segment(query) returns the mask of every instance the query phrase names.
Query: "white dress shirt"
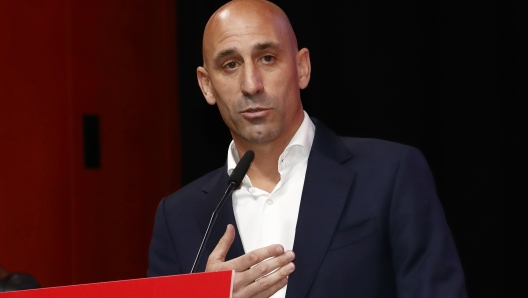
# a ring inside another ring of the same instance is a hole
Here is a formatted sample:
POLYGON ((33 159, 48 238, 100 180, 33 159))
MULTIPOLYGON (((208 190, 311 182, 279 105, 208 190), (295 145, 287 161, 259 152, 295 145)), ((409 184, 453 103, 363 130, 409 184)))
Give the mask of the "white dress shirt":
MULTIPOLYGON (((234 191, 232 197, 234 215, 243 246, 246 253, 256 249, 275 244, 281 244, 285 250, 292 250, 295 236, 295 232, 301 198, 307 166, 308 157, 310 152, 315 132, 315 126, 305 111, 304 119, 301 125, 279 158, 278 163, 278 171, 280 175, 280 180, 271 193, 252 186, 250 178, 246 175, 242 182, 240 189, 234 191)), ((227 164, 229 176, 240 159, 233 140, 229 146, 227 164)), ((285 287, 272 296, 274 298, 285 297, 287 287, 285 287)))

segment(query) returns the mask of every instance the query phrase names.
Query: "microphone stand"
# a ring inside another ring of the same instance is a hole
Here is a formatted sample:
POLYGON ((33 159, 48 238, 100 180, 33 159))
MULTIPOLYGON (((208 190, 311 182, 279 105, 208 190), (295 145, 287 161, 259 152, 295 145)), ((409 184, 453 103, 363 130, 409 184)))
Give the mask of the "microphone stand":
POLYGON ((210 235, 211 230, 218 216, 219 212, 225 203, 227 199, 232 193, 234 189, 238 187, 241 183, 248 170, 251 163, 254 157, 254 153, 252 150, 248 150, 240 160, 235 168, 231 174, 228 181, 229 185, 219 203, 212 214, 209 224, 207 228, 203 239, 200 246, 196 257, 190 273, 194 273, 201 257, 204 247, 207 242, 210 235))
POLYGON ((194 262, 190 273, 194 273, 196 269, 196 267, 201 257, 205 243, 207 243, 208 239, 210 235, 210 230, 211 228, 214 224, 218 216, 218 213, 225 203, 227 199, 231 194, 236 186, 235 182, 231 182, 225 192, 219 203, 212 214, 212 215, 207 228, 203 239, 200 246, 196 257, 194 262))

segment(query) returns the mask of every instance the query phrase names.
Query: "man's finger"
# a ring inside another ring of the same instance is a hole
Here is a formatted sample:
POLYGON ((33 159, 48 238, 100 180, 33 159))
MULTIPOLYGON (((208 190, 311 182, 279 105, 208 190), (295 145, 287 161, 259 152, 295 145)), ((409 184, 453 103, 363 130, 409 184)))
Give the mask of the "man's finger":
MULTIPOLYGON (((206 272, 210 270, 210 265, 213 265, 217 263, 224 262, 228 251, 232 244, 234 240, 235 234, 233 225, 229 224, 226 229, 225 233, 219 241, 215 248, 209 256, 207 264, 206 272)), ((215 269, 218 270, 220 269, 215 269)))
POLYGON ((272 286, 261 292, 253 296, 255 298, 261 297, 263 298, 267 298, 271 296, 281 289, 285 286, 286 286, 288 282, 288 277, 287 279, 286 277, 281 279, 276 283, 272 285, 272 286))
POLYGON ((244 296, 251 297, 269 297, 279 290, 287 284, 287 278, 295 269, 295 265, 291 262, 280 268, 276 271, 268 275, 257 280, 253 283, 248 285, 244 290, 244 296))
MULTIPOLYGON (((281 255, 264 261, 244 272, 240 273, 234 283, 234 288, 244 287, 255 282, 260 282, 260 279, 281 267, 287 265, 292 264, 291 261, 296 257, 292 251, 288 251, 281 255)), ((278 281, 278 279, 275 279, 272 284, 278 281)), ((283 269, 282 273, 286 272, 283 269)))
POLYGON ((243 255, 235 259, 228 261, 228 263, 232 263, 236 271, 244 271, 266 259, 278 256, 284 253, 284 249, 281 245, 275 244, 277 245, 271 245, 267 247, 257 249, 243 255))
MULTIPOLYGON (((248 281, 255 281, 260 279, 281 267, 291 264, 295 257, 295 255, 292 251, 288 251, 283 254, 279 256, 273 258, 260 263, 249 270, 247 275, 248 281)), ((281 272, 285 272, 284 270, 281 272)))

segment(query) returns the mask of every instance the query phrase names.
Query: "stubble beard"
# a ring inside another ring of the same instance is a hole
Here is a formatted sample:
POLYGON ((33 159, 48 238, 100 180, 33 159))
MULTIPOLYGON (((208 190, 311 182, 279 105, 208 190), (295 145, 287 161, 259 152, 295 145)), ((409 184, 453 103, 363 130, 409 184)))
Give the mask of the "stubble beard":
POLYGON ((240 127, 235 133, 243 140, 248 143, 253 144, 264 144, 272 141, 278 138, 281 134, 281 130, 276 123, 268 123, 263 119, 257 119, 262 121, 255 121, 258 122, 262 122, 257 124, 253 123, 244 125, 244 127, 240 127))
MULTIPOLYGON (((234 129, 232 129, 232 133, 236 135, 246 142, 252 144, 264 144, 272 141, 278 138, 282 131, 280 123, 276 123, 277 119, 270 114, 269 117, 263 118, 259 118, 248 120, 243 117, 236 117, 239 121, 233 121, 234 129)), ((256 95, 251 97, 245 97, 238 101, 234 111, 242 111, 255 106, 266 108, 271 108, 272 106, 273 99, 268 98, 260 95, 256 95)), ((272 112, 276 112, 273 109, 272 112)))

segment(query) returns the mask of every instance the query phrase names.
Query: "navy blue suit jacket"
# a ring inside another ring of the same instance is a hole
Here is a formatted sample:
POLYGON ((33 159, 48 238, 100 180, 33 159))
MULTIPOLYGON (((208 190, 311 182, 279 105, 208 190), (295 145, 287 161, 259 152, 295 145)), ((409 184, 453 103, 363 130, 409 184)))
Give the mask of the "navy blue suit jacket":
MULTIPOLYGON (((315 119, 316 131, 308 163, 293 247, 296 269, 289 277, 287 297, 466 297, 463 273, 451 234, 445 220, 441 205, 437 197, 433 179, 423 155, 416 148, 380 140, 339 137, 315 119)), ((162 200, 158 208, 149 255, 148 276, 156 276, 189 273, 211 215, 227 186, 228 175, 225 166, 202 177, 162 200)), ((245 254, 236 226, 231 199, 228 199, 220 213, 197 270, 204 271, 207 258, 225 231, 226 225, 230 223, 235 226, 236 238, 227 256, 228 260, 245 254)))

